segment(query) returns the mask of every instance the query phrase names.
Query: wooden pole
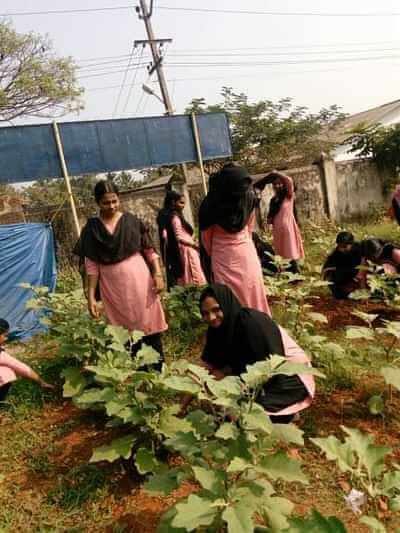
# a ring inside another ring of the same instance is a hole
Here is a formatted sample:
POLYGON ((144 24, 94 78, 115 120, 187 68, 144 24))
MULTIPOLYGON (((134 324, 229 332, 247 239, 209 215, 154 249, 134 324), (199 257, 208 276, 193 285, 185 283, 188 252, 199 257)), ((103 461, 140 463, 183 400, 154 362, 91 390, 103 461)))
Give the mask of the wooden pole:
POLYGON ((196 117, 195 113, 191 114, 193 133, 194 133, 194 137, 196 148, 198 161, 200 168, 204 192, 205 195, 207 195, 207 186, 205 173, 204 169, 200 138, 196 117))
POLYGON ((70 182, 70 180, 64 154, 62 142, 58 126, 58 125, 54 120, 53 125, 53 130, 56 143, 62 171, 66 184, 67 191, 73 217, 75 229, 78 237, 80 236, 80 226, 75 203, 70 182))

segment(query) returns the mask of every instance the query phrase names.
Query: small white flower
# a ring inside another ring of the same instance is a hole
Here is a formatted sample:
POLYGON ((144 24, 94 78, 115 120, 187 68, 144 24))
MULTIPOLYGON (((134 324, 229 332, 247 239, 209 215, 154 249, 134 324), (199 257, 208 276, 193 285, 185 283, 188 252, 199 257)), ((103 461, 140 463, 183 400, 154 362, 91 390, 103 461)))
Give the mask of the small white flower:
POLYGON ((357 514, 361 514, 362 512, 360 508, 367 502, 367 498, 365 494, 357 490, 353 489, 352 489, 348 495, 344 497, 344 499, 353 512, 353 513, 357 514))

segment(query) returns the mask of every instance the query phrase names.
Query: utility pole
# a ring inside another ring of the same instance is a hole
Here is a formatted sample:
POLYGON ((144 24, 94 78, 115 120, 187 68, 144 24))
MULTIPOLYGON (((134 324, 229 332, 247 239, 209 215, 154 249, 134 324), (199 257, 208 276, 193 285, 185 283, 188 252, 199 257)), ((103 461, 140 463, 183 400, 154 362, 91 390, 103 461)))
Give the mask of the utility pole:
MULTIPOLYGON (((162 98, 167 115, 173 115, 174 112, 167 85, 164 73, 162 62, 163 59, 159 52, 157 45, 158 43, 171 42, 171 39, 155 39, 151 18, 153 10, 153 0, 151 0, 151 7, 149 13, 146 0, 140 0, 140 7, 136 8, 140 18, 144 21, 148 39, 147 43, 149 44, 152 53, 153 61, 153 65, 150 72, 156 70, 162 98)), ((189 222, 193 225, 193 213, 192 211, 190 197, 187 185, 187 168, 185 163, 181 163, 181 167, 183 175, 182 192, 186 200, 186 216, 189 222)), ((139 41, 145 45, 147 41, 139 41)))
POLYGON ((144 22, 146 29, 149 44, 152 54, 154 67, 156 70, 161 92, 167 115, 173 115, 173 109, 167 86, 162 64, 162 58, 159 53, 152 26, 151 19, 151 14, 148 10, 146 0, 140 0, 141 12, 139 16, 144 22))

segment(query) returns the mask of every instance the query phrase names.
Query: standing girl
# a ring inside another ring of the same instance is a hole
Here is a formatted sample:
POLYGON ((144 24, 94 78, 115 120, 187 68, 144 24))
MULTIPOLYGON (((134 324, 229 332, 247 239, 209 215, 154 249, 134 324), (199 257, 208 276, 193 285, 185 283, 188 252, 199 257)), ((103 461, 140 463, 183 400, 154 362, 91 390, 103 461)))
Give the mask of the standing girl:
POLYGON ((271 200, 267 220, 267 224, 272 224, 273 242, 273 247, 276 254, 291 261, 289 270, 293 273, 298 273, 298 260, 304 258, 304 249, 302 239, 298 225, 296 221, 294 210, 294 188, 292 178, 281 173, 275 171, 266 176, 272 183, 275 194, 271 200))
POLYGON ((242 305, 253 308, 271 315, 265 292, 262 270, 252 238, 257 200, 250 176, 245 168, 229 164, 223 167, 221 171, 211 176, 209 184, 210 190, 200 206, 199 219, 204 268, 209 280, 226 285, 231 289, 242 305))
POLYGON ((83 230, 74 252, 85 258, 86 270, 88 277, 88 309, 93 318, 99 317, 95 294, 96 288, 99 283, 101 299, 104 305, 105 314, 109 323, 125 327, 130 331, 137 330, 144 332, 143 342, 163 355, 161 332, 168 329, 158 294, 163 288, 164 284, 158 256, 155 252, 147 229, 137 217, 128 212, 121 212, 117 186, 109 181, 99 181, 96 185, 94 191, 95 200, 99 207, 99 217, 90 218, 83 230))
POLYGON ((197 246, 193 238, 193 227, 184 219, 183 212, 185 205, 185 199, 183 195, 173 191, 168 191, 165 198, 163 209, 159 211, 157 221, 159 232, 161 253, 167 273, 168 287, 175 285, 204 285, 206 281, 200 262, 200 258, 197 246))

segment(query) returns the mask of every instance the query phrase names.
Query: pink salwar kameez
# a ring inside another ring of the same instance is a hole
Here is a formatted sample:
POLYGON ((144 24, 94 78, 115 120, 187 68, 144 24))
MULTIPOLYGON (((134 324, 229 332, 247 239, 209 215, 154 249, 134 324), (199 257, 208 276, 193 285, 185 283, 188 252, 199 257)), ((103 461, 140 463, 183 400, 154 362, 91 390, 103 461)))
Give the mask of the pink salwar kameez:
POLYGON ((243 306, 258 310, 272 316, 268 303, 265 291, 262 270, 252 238, 252 234, 254 222, 254 212, 246 226, 240 231, 236 233, 227 232, 218 225, 214 225, 201 232, 201 240, 205 250, 211 259, 211 267, 213 278, 213 282, 222 284, 229 287, 243 306))
POLYGON ((273 247, 277 255, 289 260, 298 260, 304 258, 304 249, 300 231, 294 215, 294 188, 292 179, 288 176, 282 176, 281 179, 285 183, 287 190, 287 195, 282 204, 279 211, 273 219, 272 223, 273 247))
POLYGON ((183 275, 177 280, 177 284, 182 286, 189 285, 205 285, 207 282, 201 266, 200 259, 198 251, 194 248, 195 242, 192 236, 185 229, 179 217, 176 215, 172 217, 172 226, 178 243, 183 270, 183 275))
POLYGON ((4 349, 0 353, 0 387, 14 381, 19 377, 30 378, 32 371, 30 367, 17 359, 8 354, 4 349))
MULTIPOLYGON (((87 275, 99 275, 100 292, 107 320, 110 324, 124 327, 131 331, 136 330, 141 331, 147 336, 167 330, 167 325, 159 297, 156 292, 154 282, 148 264, 158 257, 153 249, 148 249, 144 251, 144 256, 138 252, 117 263, 104 265, 87 258, 85 260, 87 275)), ((118 220, 112 225, 104 223, 110 233, 114 233, 118 220)))
MULTIPOLYGON (((268 414, 276 416, 281 416, 292 415, 305 409, 311 405, 315 395, 315 380, 313 375, 309 374, 298 374, 299 379, 300 379, 308 392, 308 396, 303 401, 295 403, 280 411, 268 414)), ((278 326, 281 334, 285 358, 291 363, 302 364, 311 368, 311 363, 309 358, 302 349, 288 334, 284 328, 278 326)))

